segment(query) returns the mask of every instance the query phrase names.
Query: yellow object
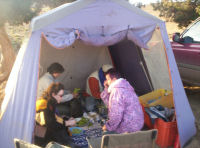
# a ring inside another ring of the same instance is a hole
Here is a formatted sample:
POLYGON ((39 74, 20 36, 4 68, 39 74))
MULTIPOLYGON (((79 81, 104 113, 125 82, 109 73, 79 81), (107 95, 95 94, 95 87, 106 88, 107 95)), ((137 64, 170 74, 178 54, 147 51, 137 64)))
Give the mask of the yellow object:
POLYGON ((38 113, 37 112, 35 118, 36 122, 42 126, 45 125, 46 121, 45 123, 44 112, 42 111, 38 113))
POLYGON ((156 90, 152 92, 151 92, 139 97, 139 100, 141 104, 145 107, 149 107, 159 105, 163 105, 161 106, 170 108, 174 107, 173 98, 173 93, 170 91, 163 89, 159 89, 157 90, 156 90))
POLYGON ((80 93, 78 92, 82 89, 78 88, 74 88, 74 92, 73 90, 74 93, 80 93))
POLYGON ((161 106, 170 108, 174 107, 173 98, 173 93, 171 93, 165 96, 163 96, 159 99, 158 99, 155 101, 149 104, 149 107, 159 105, 163 105, 161 106))
POLYGON ((36 103, 36 112, 40 110, 46 109, 47 107, 47 100, 46 100, 42 98, 41 98, 37 100, 36 103))
POLYGON ((40 124, 41 126, 45 125, 45 123, 44 112, 40 110, 46 109, 47 107, 47 100, 46 100, 42 98, 41 98, 37 100, 36 103, 36 114, 35 118, 36 122, 40 124))
POLYGON ((63 124, 63 118, 58 116, 55 114, 56 121, 61 124, 63 124))

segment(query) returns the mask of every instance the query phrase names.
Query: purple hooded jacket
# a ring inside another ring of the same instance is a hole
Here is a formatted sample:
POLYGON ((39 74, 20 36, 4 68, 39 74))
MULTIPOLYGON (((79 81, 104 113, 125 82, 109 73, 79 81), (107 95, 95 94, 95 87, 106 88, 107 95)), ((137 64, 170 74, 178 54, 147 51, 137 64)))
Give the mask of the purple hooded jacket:
POLYGON ((105 90, 101 93, 101 97, 104 102, 108 108, 108 115, 109 119, 106 123, 106 129, 109 131, 114 131, 118 133, 122 133, 129 132, 127 133, 138 131, 143 127, 144 121, 144 116, 138 97, 135 92, 133 88, 129 83, 127 80, 120 78, 115 81, 110 85, 108 89, 103 89, 105 90))

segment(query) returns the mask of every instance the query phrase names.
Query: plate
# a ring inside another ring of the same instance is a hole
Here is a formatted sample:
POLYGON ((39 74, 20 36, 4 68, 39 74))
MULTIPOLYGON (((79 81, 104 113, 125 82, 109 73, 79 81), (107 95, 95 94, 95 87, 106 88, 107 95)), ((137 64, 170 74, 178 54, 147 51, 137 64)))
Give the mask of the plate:
POLYGON ((75 121, 78 122, 83 118, 75 118, 75 121))
POLYGON ((98 114, 94 112, 89 112, 90 117, 91 116, 94 116, 98 114))

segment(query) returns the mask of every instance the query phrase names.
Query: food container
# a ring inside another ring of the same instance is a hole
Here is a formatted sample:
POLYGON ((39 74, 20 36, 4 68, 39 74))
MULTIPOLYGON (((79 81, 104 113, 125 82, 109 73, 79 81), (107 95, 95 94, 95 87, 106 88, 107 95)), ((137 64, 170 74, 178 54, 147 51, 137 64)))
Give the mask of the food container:
POLYGON ((70 135, 75 136, 83 134, 83 129, 79 127, 69 127, 69 129, 70 135))

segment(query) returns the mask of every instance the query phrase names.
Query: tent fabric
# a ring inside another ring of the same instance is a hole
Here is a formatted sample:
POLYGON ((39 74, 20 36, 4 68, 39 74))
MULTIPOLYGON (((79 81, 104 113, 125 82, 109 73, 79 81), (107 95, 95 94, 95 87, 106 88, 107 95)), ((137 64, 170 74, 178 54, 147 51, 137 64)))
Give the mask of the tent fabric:
POLYGON ((72 3, 67 3, 60 6, 45 13, 44 14, 39 16, 32 19, 31 24, 31 28, 33 32, 41 29, 47 26, 48 25, 53 23, 71 14, 72 14, 88 5, 95 1, 96 0, 80 0, 72 3))
MULTIPOLYGON (((151 37, 152 32, 154 31, 155 27, 153 26, 148 28, 147 34, 149 34, 151 35, 147 38, 140 37, 140 33, 144 33, 143 29, 136 29, 130 28, 132 29, 127 28, 125 31, 121 31, 114 34, 108 35, 102 33, 104 32, 103 30, 107 31, 108 30, 103 29, 98 32, 99 36, 94 36, 90 34, 87 34, 87 32, 84 32, 80 30, 81 35, 80 39, 86 44, 97 46, 107 46, 115 44, 124 39, 127 38, 132 41, 139 46, 147 49, 147 43, 151 37)), ((45 32, 44 33, 46 38, 50 44, 57 48, 63 48, 67 47, 71 45, 75 42, 76 39, 74 31, 75 30, 63 28, 57 28, 56 30, 52 30, 45 32)), ((98 27, 97 28, 93 29, 95 30, 99 28, 98 27)), ((103 27, 99 27, 100 28, 102 28, 103 27)))
POLYGON ((40 72, 39 76, 42 76, 46 71, 46 70, 50 64, 54 62, 58 62, 64 66, 65 70, 59 78, 58 77, 59 81, 63 83, 65 87, 65 89, 73 91, 73 88, 78 88, 85 89, 86 84, 86 80, 90 74, 94 71, 99 69, 102 65, 107 64, 111 64, 112 66, 112 61, 107 47, 106 46, 96 47, 90 45, 86 45, 81 42, 82 41, 77 41, 71 46, 58 50, 49 45, 48 42, 47 43, 43 37, 41 45, 40 57, 40 72), (45 57, 47 58, 42 58, 45 57))
MULTIPOLYGON (((141 18, 132 17, 132 19, 128 21, 134 21, 135 27, 137 23, 139 27, 140 26, 146 24, 146 22, 150 23, 154 23, 156 24, 162 22, 161 20, 152 15, 151 15, 144 11, 141 11, 139 8, 131 6, 128 2, 120 0, 79 0, 72 3, 68 3, 49 11, 46 13, 33 19, 31 23, 31 27, 33 32, 40 29, 48 27, 49 25, 59 21, 67 17, 72 16, 69 18, 73 18, 75 12, 76 13, 80 13, 82 12, 77 12, 82 9, 83 11, 87 10, 87 13, 91 15, 95 16, 98 21, 94 22, 100 26, 102 25, 96 22, 101 22, 100 20, 101 18, 96 14, 101 13, 105 14, 108 13, 104 10, 109 9, 111 10, 108 12, 113 12, 108 15, 109 16, 114 12, 116 11, 112 11, 113 5, 112 6, 107 4, 112 4, 116 5, 121 8, 124 8, 138 16, 141 16, 141 18), (139 21, 135 19, 141 19, 145 20, 146 19, 148 21, 139 21), (92 11, 95 9, 96 11, 100 10, 100 12, 98 12, 92 11), (104 6, 106 2, 107 6, 104 6), (145 22, 142 25, 141 22, 145 22)), ((88 21, 81 22, 81 24, 71 22, 74 19, 70 19, 71 28, 75 28, 77 25, 81 25, 88 26, 84 24, 87 23, 87 24, 91 24, 95 23, 91 20, 92 23, 89 23, 87 18, 86 20, 88 21)), ((126 17, 121 19, 125 19, 128 16, 125 14, 120 14, 126 17)), ((117 19, 118 20, 114 20, 121 24, 121 20, 117 19)), ((110 22, 111 21, 107 21, 109 18, 108 16, 107 18, 106 22, 110 22)), ((77 17, 82 20, 86 17, 81 18, 77 17)), ((117 24, 115 23, 110 23, 113 24, 117 24)), ((118 11, 120 10, 122 9, 118 9, 118 11)), ((133 16, 133 14, 130 15, 133 16)), ((78 21, 77 18, 76 21, 78 21)))
POLYGON ((1 109, 0 132, 0 139, 1 147, 10 148, 14 147, 13 139, 18 138, 31 143, 34 126, 34 121, 37 84, 39 77, 52 62, 59 62, 67 68, 61 79, 67 89, 80 88, 84 88, 86 77, 93 71, 105 64, 112 63, 107 46, 114 44, 124 39, 127 39, 132 41, 141 48, 147 48, 150 50, 142 51, 149 73, 149 78, 151 79, 154 89, 160 87, 168 88, 173 90, 174 100, 180 140, 182 147, 196 132, 194 117, 188 102, 180 77, 171 47, 169 41, 164 22, 154 17, 131 5, 127 2, 123 0, 80 0, 73 3, 61 6, 41 16, 35 18, 32 22, 32 33, 27 44, 21 48, 18 54, 14 65, 6 86, 5 97, 1 109), (72 32, 77 28, 81 33, 80 39, 76 40, 72 32), (55 48, 62 48, 62 50, 58 50, 55 48), (159 39, 155 41, 154 37, 159 39), (160 69, 156 66, 160 65, 160 69), (159 27, 159 32, 156 28, 159 27))
MULTIPOLYGON (((131 41, 127 40, 124 40, 112 46, 109 46, 109 50, 113 61, 115 65, 115 67, 120 73, 122 77, 126 78, 126 79, 133 87, 137 95, 140 95, 138 96, 145 94, 154 90, 152 87, 151 81, 148 76, 146 70, 146 64, 141 54, 138 54, 142 52, 140 48, 135 44, 131 41)), ((151 50, 147 50, 145 51, 149 51, 151 50)))
POLYGON ((153 84, 155 90, 158 89, 163 88, 167 90, 171 90, 170 81, 168 70, 168 65, 166 60, 163 59, 166 59, 165 51, 160 49, 164 48, 164 43, 163 43, 159 27, 157 27, 154 32, 151 39, 148 44, 148 47, 152 50, 146 50, 142 49, 143 54, 146 62, 149 73, 151 76, 151 80, 153 84), (157 74, 152 74, 155 73, 157 74), (158 80, 159 78, 159 82, 158 80))
MULTIPOLYGON (((68 38, 68 32, 71 29, 78 29, 81 33, 80 39, 85 43, 97 46, 103 46, 101 45, 107 46, 118 42, 124 38, 128 37, 132 41, 133 41, 139 46, 144 48, 148 48, 146 44, 151 37, 158 21, 156 22, 152 21, 151 16, 150 18, 140 17, 137 13, 133 13, 132 10, 128 10, 123 6, 121 6, 109 0, 104 0, 102 1, 98 0, 93 2, 81 9, 80 10, 77 3, 74 4, 78 7, 75 13, 64 15, 62 19, 60 19, 55 22, 51 24, 46 23, 46 18, 52 17, 48 19, 53 19, 57 17, 61 17, 63 9, 72 9, 69 6, 58 8, 59 11, 56 11, 54 15, 50 12, 36 19, 34 19, 32 23, 33 31, 37 29, 33 28, 39 28, 37 24, 41 24, 43 20, 43 24, 41 25, 46 27, 41 29, 46 34, 48 34, 48 39, 53 33, 53 36, 63 36, 63 41, 58 41, 64 43, 65 38, 68 38), (95 23, 95 25, 90 25, 95 23)), ((80 1, 81 6, 83 1, 80 1)))
POLYGON ((69 29, 73 31, 69 31, 66 29, 61 29, 59 30, 58 30, 54 32, 50 31, 52 32, 44 32, 44 34, 46 38, 47 41, 53 46, 57 48, 63 48, 67 47, 71 45, 75 42, 76 39, 75 30, 69 29))
POLYGON ((5 89, 5 95, 1 109, 1 113, 3 113, 0 123, 0 139, 1 147, 10 148, 14 147, 14 141, 13 143, 14 138, 22 139, 31 143, 34 126, 35 105, 36 99, 37 84, 38 74, 38 69, 40 45, 40 40, 41 32, 36 32, 31 35, 28 45, 21 48, 16 58, 16 61, 14 65, 5 89))
POLYGON ((178 131, 180 140, 181 147, 183 147, 186 142, 193 136, 195 135, 196 131, 195 122, 195 118, 193 114, 186 95, 179 73, 175 59, 168 37, 169 36, 166 36, 167 33, 165 24, 163 23, 162 22, 159 26, 161 31, 161 33, 165 46, 167 54, 168 62, 170 69, 170 73, 172 81, 171 84, 173 87, 174 102, 176 113, 176 118, 178 127, 178 131))

